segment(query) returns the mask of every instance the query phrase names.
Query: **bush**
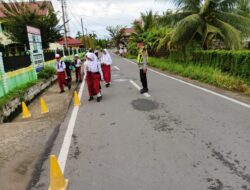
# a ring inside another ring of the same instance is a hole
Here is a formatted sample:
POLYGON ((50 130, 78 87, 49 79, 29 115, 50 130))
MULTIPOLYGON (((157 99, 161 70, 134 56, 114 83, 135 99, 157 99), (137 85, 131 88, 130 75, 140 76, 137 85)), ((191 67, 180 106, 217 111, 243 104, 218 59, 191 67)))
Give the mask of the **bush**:
POLYGON ((233 76, 229 74, 221 72, 219 69, 215 68, 205 65, 197 65, 193 63, 189 62, 185 63, 181 62, 175 62, 169 59, 157 58, 150 57, 149 59, 149 63, 148 64, 153 67, 159 68, 162 70, 166 70, 175 74, 178 74, 184 77, 187 77, 191 79, 196 80, 229 90, 232 90, 249 94, 250 90, 250 88, 245 80, 239 77, 233 76))
POLYGON ((11 100, 16 97, 19 97, 22 101, 23 99, 24 93, 25 93, 27 89, 36 84, 37 84, 38 81, 37 80, 35 81, 29 82, 24 85, 21 86, 9 92, 4 96, 0 98, 0 108, 11 100))
POLYGON ((233 75, 242 77, 250 81, 250 51, 245 50, 239 51, 216 50, 208 50, 206 51, 197 51, 193 52, 192 57, 192 62, 197 65, 204 65, 219 69, 220 71, 228 73, 233 75))
POLYGON ((52 77, 56 74, 56 69, 53 67, 52 67, 47 66, 43 68, 41 72, 38 73, 38 78, 41 79, 48 79, 52 77))

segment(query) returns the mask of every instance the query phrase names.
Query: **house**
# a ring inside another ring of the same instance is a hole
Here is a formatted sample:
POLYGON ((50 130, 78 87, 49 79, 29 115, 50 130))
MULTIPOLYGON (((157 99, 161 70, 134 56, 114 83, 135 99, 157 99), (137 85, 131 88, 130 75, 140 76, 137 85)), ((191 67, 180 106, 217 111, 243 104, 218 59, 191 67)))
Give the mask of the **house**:
POLYGON ((134 32, 135 34, 135 30, 132 28, 125 28, 121 30, 122 36, 121 42, 126 46, 127 46, 129 39, 134 32))
MULTIPOLYGON (((67 37, 66 39, 68 48, 72 49, 76 49, 83 48, 84 46, 84 44, 79 40, 71 37, 67 37)), ((66 46, 65 41, 64 37, 63 39, 62 37, 57 43, 58 44, 62 47, 65 47, 66 46)))
MULTIPOLYGON (((0 0, 0 45, 5 46, 9 46, 11 53, 12 51, 11 49, 15 50, 22 50, 23 52, 24 48, 23 45, 19 45, 8 38, 8 31, 6 30, 5 23, 6 23, 8 18, 6 16, 3 11, 5 9, 3 3, 2 4, 0 0)), ((13 2, 12 5, 16 5, 16 8, 23 6, 27 7, 28 9, 35 12, 39 15, 43 16, 48 14, 51 9, 53 10, 54 9, 51 1, 50 0, 42 1, 43 0, 38 1, 32 0, 34 1, 23 2, 11 1, 13 2), (43 7, 43 9, 40 8, 43 7)))

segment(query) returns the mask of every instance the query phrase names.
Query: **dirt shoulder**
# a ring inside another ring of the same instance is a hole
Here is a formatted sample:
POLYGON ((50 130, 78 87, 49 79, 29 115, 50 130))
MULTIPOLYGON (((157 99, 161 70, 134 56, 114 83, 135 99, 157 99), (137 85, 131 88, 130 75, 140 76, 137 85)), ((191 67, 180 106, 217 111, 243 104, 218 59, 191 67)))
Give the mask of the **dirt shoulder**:
POLYGON ((56 129, 64 119, 68 109, 70 102, 72 98, 73 92, 77 85, 74 81, 71 91, 67 90, 64 94, 59 94, 59 89, 57 83, 54 84, 41 95, 44 99, 49 108, 50 112, 48 114, 42 115, 40 112, 39 96, 28 107, 32 115, 31 119, 23 120, 21 114, 10 123, 5 123, 0 125, 0 190, 25 190, 32 176, 36 164, 37 164, 45 150, 48 141, 56 129))

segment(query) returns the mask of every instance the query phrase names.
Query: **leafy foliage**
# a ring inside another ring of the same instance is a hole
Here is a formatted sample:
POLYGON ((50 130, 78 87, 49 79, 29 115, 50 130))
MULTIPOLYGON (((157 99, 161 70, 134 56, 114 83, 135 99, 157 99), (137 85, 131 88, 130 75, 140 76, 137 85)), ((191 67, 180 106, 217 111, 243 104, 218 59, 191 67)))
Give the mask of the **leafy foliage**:
POLYGON ((31 81, 33 82, 29 82, 24 85, 21 86, 9 92, 4 96, 0 98, 0 109, 7 103, 11 100, 16 97, 18 97, 22 100, 23 97, 27 89, 33 86, 39 82, 37 81, 31 81))
POLYGON ((52 77, 56 74, 56 69, 53 67, 46 66, 48 67, 44 67, 38 74, 38 78, 41 79, 48 79, 52 77))
POLYGON ((59 21, 56 16, 56 14, 53 10, 49 10, 49 14, 41 16, 38 13, 39 10, 50 9, 45 2, 39 6, 38 4, 38 9, 31 8, 27 3, 22 2, 18 3, 15 1, 10 1, 9 3, 3 2, 3 6, 2 11, 7 19, 5 24, 8 31, 7 35, 9 35, 10 39, 17 43, 24 44, 28 47, 28 42, 27 31, 26 27, 27 25, 39 28, 41 31, 43 46, 43 48, 47 48, 50 42, 53 42, 61 38, 60 29, 61 31, 62 26, 59 26, 59 21))
POLYGON ((122 36, 123 38, 122 34, 122 30, 126 27, 120 26, 122 25, 118 25, 114 27, 113 26, 109 26, 105 29, 108 31, 111 38, 111 40, 116 47, 118 47, 120 42, 121 42, 122 36))
MULTIPOLYGON (((164 25, 171 26, 175 28, 168 42, 166 39, 168 37, 165 37, 165 44, 161 44, 167 46, 168 44, 171 49, 183 49, 189 43, 192 41, 199 41, 204 49, 208 49, 208 45, 215 40, 222 40, 225 44, 226 48, 231 49, 241 49, 241 44, 242 38, 250 35, 250 19, 243 15, 239 15, 236 10, 239 0, 204 0, 206 1, 198 0, 168 0, 176 5, 178 9, 176 13, 166 13, 160 18, 160 22, 164 25)), ((169 36, 168 32, 165 36, 169 36)))
POLYGON ((239 76, 246 78, 249 82, 250 80, 250 51, 245 50, 239 51, 228 51, 208 50, 206 51, 197 51, 193 52, 192 56, 192 60, 194 64, 199 65, 205 65, 216 68, 220 69, 222 72, 226 72, 232 75, 239 76))
POLYGON ((249 95, 250 95, 250 87, 247 82, 239 77, 232 76, 229 74, 221 72, 218 68, 216 68, 203 64, 205 65, 198 65, 191 62, 175 62, 168 59, 162 58, 156 58, 150 57, 149 60, 149 64, 150 66, 158 68, 165 71, 165 70, 179 75, 203 82, 219 87, 230 90, 232 90, 245 93, 249 95))

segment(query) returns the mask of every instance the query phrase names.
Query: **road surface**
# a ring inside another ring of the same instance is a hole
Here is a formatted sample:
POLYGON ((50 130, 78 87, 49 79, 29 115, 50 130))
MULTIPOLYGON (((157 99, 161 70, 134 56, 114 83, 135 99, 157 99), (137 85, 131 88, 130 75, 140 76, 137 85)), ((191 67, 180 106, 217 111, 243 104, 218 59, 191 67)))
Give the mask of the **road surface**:
MULTIPOLYGON (((179 190, 245 190, 250 189, 250 108, 249 104, 239 102, 222 95, 200 88, 153 71, 148 71, 149 93, 145 95, 139 94, 138 85, 140 86, 139 73, 137 66, 124 59, 113 56, 112 84, 110 88, 103 88, 103 99, 102 103, 88 102, 87 88, 82 84, 80 91, 80 96, 83 89, 82 104, 79 108, 73 108, 62 125, 60 133, 51 152, 59 156, 59 161, 66 177, 70 180, 69 190, 179 190)), ((48 189, 48 161, 45 161, 41 175, 33 189, 37 190, 48 189)))

